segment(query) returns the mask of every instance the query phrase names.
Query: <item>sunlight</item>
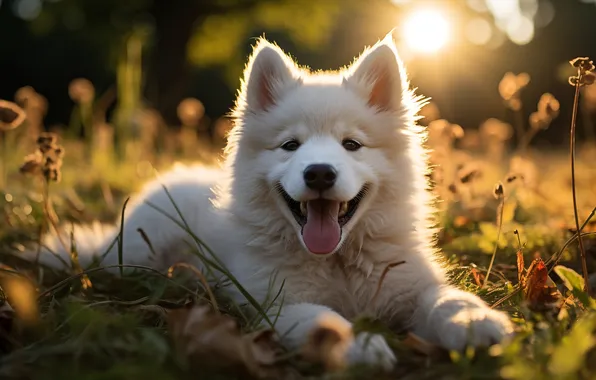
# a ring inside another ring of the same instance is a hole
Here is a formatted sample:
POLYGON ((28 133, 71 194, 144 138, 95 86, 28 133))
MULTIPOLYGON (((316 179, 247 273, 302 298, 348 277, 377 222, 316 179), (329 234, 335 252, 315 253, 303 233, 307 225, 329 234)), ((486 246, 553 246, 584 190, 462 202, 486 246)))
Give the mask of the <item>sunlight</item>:
POLYGON ((407 17, 402 31, 402 35, 409 48, 415 51, 423 53, 432 53, 437 51, 447 44, 450 36, 450 26, 448 21, 443 14, 435 10, 426 9, 416 11, 407 17))

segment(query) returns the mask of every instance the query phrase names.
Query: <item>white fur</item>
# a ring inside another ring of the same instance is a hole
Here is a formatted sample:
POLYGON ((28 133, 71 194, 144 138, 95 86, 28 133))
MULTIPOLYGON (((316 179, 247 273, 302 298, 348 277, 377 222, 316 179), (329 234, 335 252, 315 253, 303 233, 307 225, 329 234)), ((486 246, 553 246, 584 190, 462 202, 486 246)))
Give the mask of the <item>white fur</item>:
MULTIPOLYGON (((193 232, 211 248, 252 295, 261 303, 268 296, 270 275, 277 270, 277 286, 285 279, 284 302, 276 327, 290 348, 299 347, 324 313, 338 314, 345 323, 359 314, 367 313, 391 325, 409 329, 444 348, 460 350, 467 344, 481 346, 500 341, 512 332, 512 325, 505 314, 491 309, 477 297, 446 284, 444 270, 433 247, 430 203, 432 199, 426 184, 426 153, 422 147, 425 132, 415 125, 419 103, 408 89, 405 72, 392 40, 388 37, 363 53, 354 64, 339 72, 312 73, 300 68, 277 47, 261 39, 249 61, 233 115, 236 121, 230 136, 223 168, 178 167, 146 186, 127 208, 123 240, 124 263, 152 265, 161 270, 182 259, 202 267, 196 258, 186 254, 187 247, 195 244, 186 232, 146 203, 155 204, 180 221, 175 210, 161 186, 166 185, 193 232), (366 182, 371 186, 353 219, 343 228, 341 243, 332 254, 322 256, 309 253, 302 241, 299 227, 275 187, 278 182, 296 200, 308 200, 318 196, 304 185, 301 173, 311 163, 326 163, 334 166, 338 173, 337 182, 324 197, 345 201, 354 197, 366 182), (389 271, 374 304, 370 304, 383 271, 388 263, 406 261, 389 271), (340 143, 345 138, 355 138, 365 146, 356 152, 345 150, 340 143), (278 147, 290 137, 300 140, 302 145, 297 151, 287 152, 278 147), (158 254, 154 258, 136 229, 142 228, 158 254)), ((351 362, 377 363, 388 368, 397 360, 382 337, 359 335, 353 341, 346 357, 351 362)), ((75 237, 85 265, 92 255, 104 252, 120 230, 114 226, 107 234, 77 227, 75 237)), ((118 263, 116 248, 112 248, 103 264, 118 263)), ((54 251, 62 251, 56 239, 48 238, 46 242, 54 251)), ((48 263, 58 264, 53 255, 45 254, 43 258, 48 263)), ((229 289, 238 302, 245 302, 239 292, 229 289)))

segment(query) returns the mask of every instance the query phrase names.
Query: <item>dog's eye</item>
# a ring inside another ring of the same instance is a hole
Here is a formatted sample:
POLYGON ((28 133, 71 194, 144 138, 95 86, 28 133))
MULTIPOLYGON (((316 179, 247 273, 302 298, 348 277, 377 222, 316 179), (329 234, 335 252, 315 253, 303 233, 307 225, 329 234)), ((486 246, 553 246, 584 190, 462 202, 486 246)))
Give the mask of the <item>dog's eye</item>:
POLYGON ((345 139, 344 141, 343 139, 342 145, 346 150, 351 151, 355 151, 359 150, 362 146, 362 144, 355 140, 351 139, 345 139))
POLYGON ((295 151, 300 147, 300 143, 296 140, 289 140, 285 142, 281 145, 281 147, 282 149, 288 151, 295 151))

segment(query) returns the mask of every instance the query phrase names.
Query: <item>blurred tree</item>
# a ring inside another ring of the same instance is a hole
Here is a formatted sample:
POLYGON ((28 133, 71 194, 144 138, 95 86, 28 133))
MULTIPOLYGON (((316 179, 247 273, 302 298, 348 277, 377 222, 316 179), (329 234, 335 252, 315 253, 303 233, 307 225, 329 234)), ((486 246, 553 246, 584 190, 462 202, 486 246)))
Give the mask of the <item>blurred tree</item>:
POLYGON ((252 31, 271 30, 285 31, 290 38, 306 48, 314 48, 322 46, 326 43, 341 5, 351 1, 327 0, 319 2, 304 0, 166 0, 58 0, 44 3, 40 14, 31 20, 31 29, 39 34, 46 34, 58 28, 76 29, 84 24, 85 36, 100 48, 111 52, 112 61, 129 47, 123 42, 142 26, 150 37, 147 41, 148 55, 147 69, 144 82, 144 95, 149 104, 159 110, 169 122, 174 122, 176 115, 176 107, 184 95, 192 65, 204 66, 225 65, 229 78, 237 75, 239 66, 244 60, 242 45, 252 31))
MULTIPOLYGON (((188 82, 189 65, 207 66, 224 64, 236 75, 235 66, 244 61, 241 48, 246 37, 254 30, 285 30, 290 38, 307 47, 315 48, 326 42, 329 30, 334 26, 333 19, 339 9, 340 0, 327 0, 322 2, 287 0, 178 0, 174 8, 170 0, 155 0, 151 12, 155 18, 155 27, 156 41, 148 77, 146 96, 169 119, 174 117, 176 108, 188 82)), ((237 75, 230 76, 237 79, 237 75)))
MULTIPOLYGON (((433 55, 413 57, 408 65, 411 80, 421 93, 434 98, 443 118, 449 119, 467 128, 477 128, 488 116, 510 121, 504 111, 497 87, 505 72, 528 72, 533 80, 524 95, 526 119, 533 110, 532 104, 547 90, 561 101, 561 115, 569 113, 572 103, 566 78, 560 81, 556 73, 560 65, 577 56, 596 56, 595 46, 582 32, 592 25, 596 8, 582 1, 518 0, 519 12, 535 21, 534 38, 527 45, 518 45, 510 41, 495 22, 501 0, 490 0, 491 9, 486 7, 487 1, 434 0, 233 0, 31 0, 0 0, 0 50, 4 53, 0 63, 0 72, 4 73, 0 94, 0 98, 11 99, 19 87, 30 85, 50 100, 46 125, 67 123, 71 114, 72 102, 67 93, 68 83, 79 76, 93 81, 99 95, 118 80, 118 107, 136 108, 141 100, 147 99, 168 117, 168 122, 179 124, 175 116, 175 106, 183 97, 192 96, 202 101, 208 116, 217 117, 227 112, 233 103, 241 72, 253 38, 265 34, 295 56, 300 63, 318 69, 336 68, 349 62, 365 45, 373 43, 394 27, 399 31, 410 9, 421 6, 443 5, 453 22, 453 42, 450 47, 433 55), (479 45, 469 42, 469 22, 486 21, 496 42, 479 45)), ((558 137, 565 129, 554 126, 541 133, 539 140, 549 138, 554 144, 563 141, 558 137)), ((109 108, 110 121, 114 121, 114 111, 109 108)), ((127 123, 130 115, 123 115, 122 121, 127 123)), ((554 123, 564 123, 564 117, 554 123)))

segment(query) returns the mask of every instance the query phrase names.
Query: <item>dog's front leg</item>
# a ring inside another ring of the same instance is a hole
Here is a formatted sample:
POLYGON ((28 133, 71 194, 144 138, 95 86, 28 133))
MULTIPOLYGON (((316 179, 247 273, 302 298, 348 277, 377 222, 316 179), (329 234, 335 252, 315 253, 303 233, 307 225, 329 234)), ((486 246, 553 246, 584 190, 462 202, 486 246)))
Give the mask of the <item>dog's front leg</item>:
MULTIPOLYGON (((274 327, 282 338, 282 342, 288 349, 298 349, 306 343, 310 335, 315 333, 317 329, 334 327, 328 324, 322 325, 323 319, 332 320, 338 330, 352 329, 352 324, 337 313, 325 306, 307 303, 284 305, 274 327)), ((397 359, 381 335, 361 333, 354 337, 350 336, 345 358, 348 364, 355 364, 360 363, 380 366, 387 370, 392 369, 397 359)))
POLYGON ((491 309, 477 296, 448 285, 439 285, 426 288, 418 297, 417 308, 412 322, 414 332, 421 337, 450 350, 463 350, 466 346, 485 347, 501 342, 503 338, 512 334, 513 330, 512 324, 509 318, 505 313, 491 309))

